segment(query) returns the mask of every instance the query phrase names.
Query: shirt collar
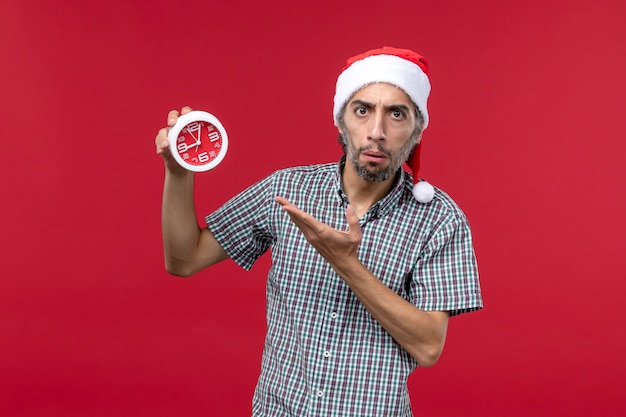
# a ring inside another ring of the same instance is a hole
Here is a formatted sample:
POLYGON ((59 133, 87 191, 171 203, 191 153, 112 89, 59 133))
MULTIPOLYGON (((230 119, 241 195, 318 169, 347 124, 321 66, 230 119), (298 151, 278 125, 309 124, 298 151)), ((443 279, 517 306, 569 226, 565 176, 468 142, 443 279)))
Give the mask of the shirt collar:
MULTIPOLYGON (((370 207, 365 217, 373 216, 377 218, 384 216, 400 204, 401 198, 405 190, 405 184, 407 177, 407 173, 401 168, 399 168, 399 173, 396 177, 392 188, 387 195, 370 207)), ((342 182, 342 172, 346 163, 346 155, 343 155, 337 165, 334 175, 335 188, 338 201, 343 207, 347 207, 349 201, 343 189, 342 182)))

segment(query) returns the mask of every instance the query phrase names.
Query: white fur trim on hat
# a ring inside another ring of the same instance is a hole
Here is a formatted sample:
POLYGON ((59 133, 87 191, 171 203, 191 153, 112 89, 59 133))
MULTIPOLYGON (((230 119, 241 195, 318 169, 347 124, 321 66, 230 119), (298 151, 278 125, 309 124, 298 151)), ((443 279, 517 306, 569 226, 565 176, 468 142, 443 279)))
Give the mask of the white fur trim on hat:
POLYGON ((394 85, 402 89, 411 99, 421 112, 424 118, 424 129, 428 124, 429 119, 427 108, 427 101, 431 87, 428 77, 418 65, 410 61, 394 55, 379 54, 366 57, 353 63, 344 70, 337 79, 333 113, 335 125, 339 125, 339 114, 348 100, 359 90, 370 83, 383 82, 394 85))

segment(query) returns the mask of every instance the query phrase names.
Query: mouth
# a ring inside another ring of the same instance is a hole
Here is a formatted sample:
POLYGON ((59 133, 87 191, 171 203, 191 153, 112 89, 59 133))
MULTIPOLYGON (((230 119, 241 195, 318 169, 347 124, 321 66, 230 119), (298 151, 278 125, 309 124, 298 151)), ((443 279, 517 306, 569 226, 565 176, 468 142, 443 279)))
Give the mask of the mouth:
POLYGON ((379 151, 373 150, 366 150, 361 153, 362 157, 369 162, 373 162, 378 163, 382 162, 388 159, 388 156, 384 153, 379 151))

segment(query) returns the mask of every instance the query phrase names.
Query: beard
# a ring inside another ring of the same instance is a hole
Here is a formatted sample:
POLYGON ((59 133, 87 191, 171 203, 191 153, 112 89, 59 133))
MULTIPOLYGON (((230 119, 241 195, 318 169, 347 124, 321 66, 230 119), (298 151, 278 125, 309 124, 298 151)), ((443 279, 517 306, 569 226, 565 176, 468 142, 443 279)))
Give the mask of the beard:
POLYGON ((413 134, 410 140, 394 154, 379 143, 361 147, 357 150, 345 128, 343 130, 343 143, 345 146, 347 160, 351 163, 359 177, 370 182, 382 182, 388 179, 400 169, 403 163, 407 161, 414 147, 416 141, 417 135, 413 134), (383 153, 388 157, 390 162, 388 166, 384 168, 373 162, 361 164, 359 160, 361 153, 374 148, 378 151, 383 153))

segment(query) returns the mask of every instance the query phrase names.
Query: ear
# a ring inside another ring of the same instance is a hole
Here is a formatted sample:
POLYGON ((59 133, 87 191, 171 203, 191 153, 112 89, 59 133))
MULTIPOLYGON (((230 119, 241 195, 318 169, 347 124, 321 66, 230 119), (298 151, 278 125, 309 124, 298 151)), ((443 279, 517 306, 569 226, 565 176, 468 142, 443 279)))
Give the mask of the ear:
POLYGON ((420 132, 416 139, 415 146, 418 146, 421 142, 423 133, 423 129, 422 132, 420 132))

